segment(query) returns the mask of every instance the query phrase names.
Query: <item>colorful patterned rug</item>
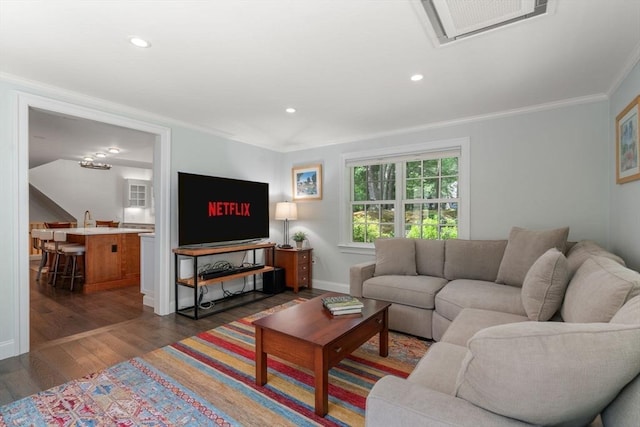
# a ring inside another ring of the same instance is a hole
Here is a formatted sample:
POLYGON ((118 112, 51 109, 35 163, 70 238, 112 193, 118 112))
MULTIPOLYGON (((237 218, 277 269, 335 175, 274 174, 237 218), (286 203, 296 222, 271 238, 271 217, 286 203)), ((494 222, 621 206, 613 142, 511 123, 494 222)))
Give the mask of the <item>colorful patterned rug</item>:
POLYGON ((407 376, 428 348, 428 342, 391 332, 388 358, 378 356, 377 335, 329 372, 329 413, 323 418, 314 414, 313 373, 283 360, 268 356, 268 383, 264 386, 255 385, 254 329, 251 323, 255 319, 303 301, 299 299, 208 331, 119 364, 105 370, 22 399, 0 408, 0 426, 265 426, 346 426, 364 425, 364 412, 366 396, 375 382, 384 375, 407 376))

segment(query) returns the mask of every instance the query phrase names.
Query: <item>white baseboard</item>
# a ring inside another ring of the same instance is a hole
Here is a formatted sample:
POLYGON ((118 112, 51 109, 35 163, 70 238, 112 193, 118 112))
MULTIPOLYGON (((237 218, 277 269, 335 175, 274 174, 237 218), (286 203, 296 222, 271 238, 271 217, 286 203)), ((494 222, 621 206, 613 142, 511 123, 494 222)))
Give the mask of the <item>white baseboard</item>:
POLYGON ((349 294, 349 285, 347 284, 317 280, 313 280, 313 285, 312 283, 314 289, 319 289, 334 292, 349 294))
POLYGON ((15 340, 11 339, 13 340, 3 341, 5 342, 0 342, 0 360, 1 360, 15 356, 18 354, 15 340))
POLYGON ((146 293, 143 297, 143 305, 149 306, 153 308, 154 307, 155 307, 154 301, 154 297, 152 295, 148 295, 146 293))

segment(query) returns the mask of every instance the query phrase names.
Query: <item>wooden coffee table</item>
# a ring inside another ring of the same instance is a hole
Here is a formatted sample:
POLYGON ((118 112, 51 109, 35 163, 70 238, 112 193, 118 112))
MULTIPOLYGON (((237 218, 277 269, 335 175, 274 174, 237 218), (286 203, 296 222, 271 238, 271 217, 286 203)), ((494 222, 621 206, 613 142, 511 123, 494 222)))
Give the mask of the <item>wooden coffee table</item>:
POLYGON ((256 384, 262 386, 267 382, 267 353, 312 370, 315 377, 315 413, 323 417, 328 411, 328 371, 334 366, 376 334, 379 334, 379 354, 385 358, 388 354, 388 308, 391 303, 367 299, 360 299, 365 304, 361 315, 332 316, 322 305, 322 298, 328 296, 343 295, 336 293, 327 293, 300 304, 283 310, 254 321, 256 348, 256 384))

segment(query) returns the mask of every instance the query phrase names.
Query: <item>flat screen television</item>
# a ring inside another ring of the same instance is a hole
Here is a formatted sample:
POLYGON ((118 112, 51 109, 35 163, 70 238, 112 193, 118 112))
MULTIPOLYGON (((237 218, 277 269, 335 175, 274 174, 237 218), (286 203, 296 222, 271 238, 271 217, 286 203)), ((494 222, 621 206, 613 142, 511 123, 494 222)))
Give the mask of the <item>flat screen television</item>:
POLYGON ((268 183, 257 182, 235 179, 178 172, 178 238, 180 246, 210 246, 259 240, 269 237, 269 190, 268 183))

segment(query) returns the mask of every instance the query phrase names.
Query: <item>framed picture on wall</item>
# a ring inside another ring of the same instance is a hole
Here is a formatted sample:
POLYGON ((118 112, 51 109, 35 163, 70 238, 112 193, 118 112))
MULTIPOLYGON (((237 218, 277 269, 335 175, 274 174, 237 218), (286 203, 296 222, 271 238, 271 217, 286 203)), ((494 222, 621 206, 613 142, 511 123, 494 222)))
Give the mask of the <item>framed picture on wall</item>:
POLYGON ((314 164, 316 165, 300 166, 292 167, 292 189, 293 199, 298 201, 303 200, 322 200, 322 164, 314 164))
POLYGON ((631 181, 640 179, 640 134, 639 130, 640 126, 639 112, 640 108, 640 94, 616 117, 616 184, 622 184, 631 181))

